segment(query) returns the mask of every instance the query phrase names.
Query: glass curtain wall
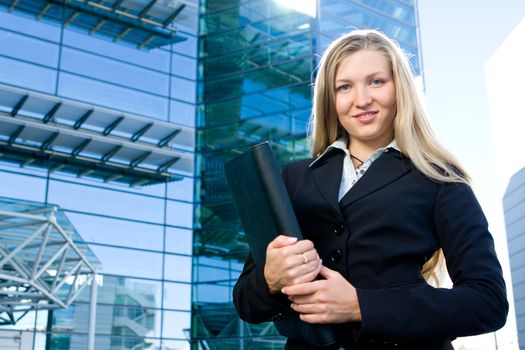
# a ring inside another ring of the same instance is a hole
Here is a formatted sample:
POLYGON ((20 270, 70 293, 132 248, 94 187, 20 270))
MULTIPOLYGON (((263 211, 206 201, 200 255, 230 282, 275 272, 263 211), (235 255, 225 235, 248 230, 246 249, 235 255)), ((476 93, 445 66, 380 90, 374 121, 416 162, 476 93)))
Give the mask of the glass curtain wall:
MULTIPOLYGON (((185 176, 183 180, 144 187, 133 187, 83 178, 34 167, 29 161, 22 165, 0 162, 0 196, 59 205, 101 263, 102 269, 99 278, 95 349, 188 349, 191 324, 191 269, 193 209, 193 177, 185 176)), ((151 49, 141 49, 123 42, 90 35, 88 31, 19 12, 0 6, 0 84, 81 102, 121 112, 193 127, 195 122, 198 8, 196 2, 185 1, 186 5, 179 15, 178 32, 186 41, 151 49)), ((32 333, 30 349, 86 349, 90 294, 88 286, 70 307, 64 310, 31 312, 14 325, 0 327, 0 332, 9 329, 32 333)), ((22 116, 25 112, 23 108, 17 113, 22 116)))
POLYGON ((417 16, 414 1, 375 0, 348 1, 324 0, 301 4, 304 9, 316 4, 316 13, 309 15, 285 5, 286 1, 268 0, 233 1, 217 0, 201 0, 199 33, 197 135, 193 264, 192 327, 192 349, 280 349, 284 343, 271 324, 249 325, 239 320, 232 304, 232 290, 248 252, 248 246, 224 177, 223 164, 253 145, 268 139, 279 164, 309 156, 306 141, 307 122, 310 115, 312 94, 311 83, 319 57, 331 40, 352 28, 376 28, 399 40, 402 48, 410 54, 412 64, 417 75, 421 75, 421 68, 417 29, 417 16))

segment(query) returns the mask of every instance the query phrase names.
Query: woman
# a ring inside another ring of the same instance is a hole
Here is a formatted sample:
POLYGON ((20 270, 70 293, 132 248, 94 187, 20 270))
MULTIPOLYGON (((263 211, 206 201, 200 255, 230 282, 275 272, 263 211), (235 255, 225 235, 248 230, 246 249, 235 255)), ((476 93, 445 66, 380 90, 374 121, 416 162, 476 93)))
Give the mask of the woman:
MULTIPOLYGON (((484 215, 469 185, 469 178, 455 159, 438 144, 428 122, 411 75, 408 62, 399 47, 378 31, 354 31, 334 41, 322 57, 315 85, 312 124, 313 158, 294 162, 284 168, 283 177, 306 240, 298 241, 281 235, 268 245, 265 266, 255 266, 250 256, 234 289, 234 302, 241 319, 255 323, 284 319, 298 312, 302 321, 313 324, 332 324, 337 333, 337 343, 325 349, 453 349, 451 342, 454 338, 493 331, 504 326, 508 309, 505 285, 484 215), (444 256, 454 286, 450 290, 430 285, 438 281, 436 272, 444 256)), ((289 337, 285 349, 316 349, 320 348, 289 337)))

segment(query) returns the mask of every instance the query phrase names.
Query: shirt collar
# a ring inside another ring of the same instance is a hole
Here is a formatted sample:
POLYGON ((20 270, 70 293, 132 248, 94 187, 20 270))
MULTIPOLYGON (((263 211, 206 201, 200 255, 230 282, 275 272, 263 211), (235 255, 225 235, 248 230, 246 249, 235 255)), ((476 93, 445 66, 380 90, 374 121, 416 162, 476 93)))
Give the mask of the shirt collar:
MULTIPOLYGON (((326 149, 323 153, 310 163, 309 167, 311 167, 320 160, 326 158, 327 154, 331 152, 331 151, 335 149, 341 150, 346 153, 345 154, 349 155, 350 153, 347 146, 347 141, 345 137, 340 137, 329 146, 326 149)), ((396 140, 394 139, 386 146, 375 151, 374 153, 381 150, 385 150, 391 148, 400 151, 400 150, 397 145, 396 140)))

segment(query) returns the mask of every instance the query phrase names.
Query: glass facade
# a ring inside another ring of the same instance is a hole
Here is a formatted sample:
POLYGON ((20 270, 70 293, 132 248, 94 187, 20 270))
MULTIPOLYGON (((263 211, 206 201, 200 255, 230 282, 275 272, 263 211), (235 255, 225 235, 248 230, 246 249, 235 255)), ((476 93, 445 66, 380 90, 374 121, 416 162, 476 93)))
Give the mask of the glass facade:
POLYGON ((525 167, 512 176, 503 199, 504 212, 511 272, 513 293, 518 335, 519 349, 525 349, 525 245, 525 167))
MULTIPOLYGON (((138 187, 87 179, 31 166, 0 162, 0 196, 59 205, 100 262, 102 269, 97 301, 96 349, 279 349, 284 343, 271 324, 249 325, 239 320, 231 303, 233 286, 242 268, 248 249, 223 173, 223 163, 258 142, 269 140, 279 164, 308 156, 306 134, 312 99, 311 82, 320 56, 330 41, 352 28, 376 28, 397 39, 409 54, 416 74, 421 74, 416 3, 410 0, 391 0, 311 1, 317 13, 306 14, 278 0, 209 0, 176 2, 185 4, 174 23, 183 41, 145 49, 107 36, 89 35, 87 28, 70 26, 67 20, 55 22, 45 16, 36 21, 34 14, 9 10, 9 3, 2 0, 0 8, 0 84, 125 113, 195 128, 195 176, 183 176, 181 181, 138 187)), ((0 332, 25 331, 33 334, 30 349, 86 349, 90 294, 87 288, 68 309, 32 312, 15 325, 1 327, 0 332)))
MULTIPOLYGON (((182 180, 141 187, 131 187, 123 184, 99 181, 51 170, 0 161, 0 196, 59 205, 100 263, 95 334, 95 349, 188 349, 191 324, 191 287, 193 224, 193 176, 182 176, 182 180)), ((115 42, 111 37, 91 35, 83 28, 45 18, 36 20, 34 15, 0 6, 0 85, 65 99, 70 105, 76 102, 98 108, 193 128, 195 124, 198 20, 198 3, 188 1, 174 23, 179 29, 177 34, 183 41, 156 48, 138 48, 125 42, 115 42)), ((15 330, 32 333, 32 337, 23 337, 22 349, 87 349, 90 288, 85 288, 78 298, 66 309, 30 312, 14 325, 0 327, 0 335, 15 330)), ((28 112, 22 108, 18 113, 22 118, 28 112)), ((0 348, 8 347, 0 341, 0 348)))
POLYGON ((268 139, 279 164, 309 156, 306 142, 307 122, 310 115, 312 94, 311 83, 320 55, 331 41, 351 28, 375 28, 398 40, 403 49, 411 56, 411 62, 417 76, 421 74, 417 16, 414 1, 311 1, 310 5, 317 5, 315 17, 291 6, 293 2, 267 0, 235 1, 208 0, 201 5, 198 65, 198 105, 196 121, 197 128, 194 231, 192 317, 192 349, 281 349, 285 341, 270 324, 250 325, 239 320, 232 305, 232 290, 248 252, 248 247, 224 178, 223 163, 255 144, 268 139))

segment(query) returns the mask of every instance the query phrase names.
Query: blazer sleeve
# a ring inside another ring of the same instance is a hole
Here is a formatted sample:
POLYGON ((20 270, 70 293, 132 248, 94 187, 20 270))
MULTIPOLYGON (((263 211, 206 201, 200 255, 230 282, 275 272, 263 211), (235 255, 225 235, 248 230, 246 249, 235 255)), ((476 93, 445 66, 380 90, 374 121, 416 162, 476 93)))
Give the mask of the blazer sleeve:
MULTIPOLYGON (((290 302, 285 295, 281 293, 274 295, 270 293, 264 277, 264 266, 257 267, 250 253, 245 263, 242 271, 234 287, 233 294, 233 302, 238 313, 241 319, 250 323, 259 323, 271 321, 276 321, 285 318, 285 315, 294 312, 290 307, 290 302)), ((287 179, 287 167, 285 167, 282 174, 284 180, 286 185, 287 179)))
POLYGON ((423 340, 453 338, 460 336, 468 336, 497 330, 505 324, 508 308, 505 285, 500 265, 495 252, 493 239, 488 230, 488 225, 481 208, 472 191, 468 185, 456 183, 445 183, 440 185, 436 194, 434 212, 435 229, 446 259, 447 268, 453 284, 452 289, 435 288, 425 283, 418 283, 390 289, 357 289, 362 317, 361 330, 356 338, 362 337, 387 341, 409 342, 423 340))

